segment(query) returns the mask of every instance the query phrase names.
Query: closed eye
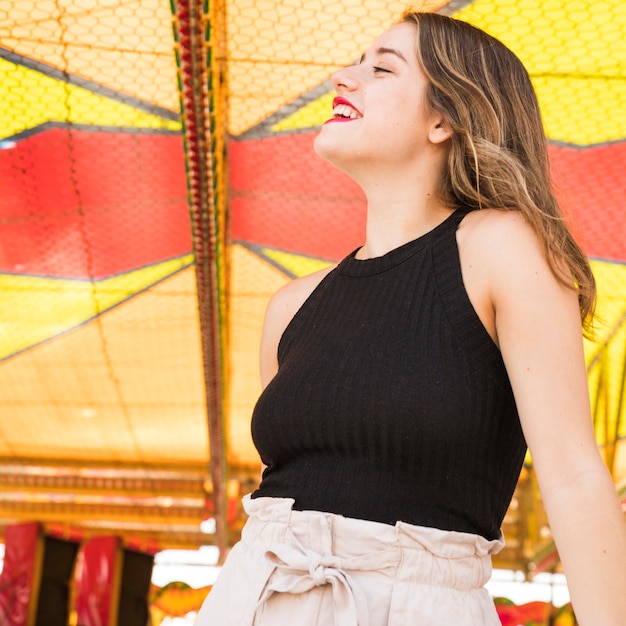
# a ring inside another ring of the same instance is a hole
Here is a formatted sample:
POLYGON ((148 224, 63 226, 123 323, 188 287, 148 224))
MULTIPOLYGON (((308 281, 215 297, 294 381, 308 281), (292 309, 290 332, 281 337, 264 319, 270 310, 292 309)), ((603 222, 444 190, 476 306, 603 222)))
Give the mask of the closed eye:
POLYGON ((392 73, 391 70, 386 69, 378 66, 374 66, 373 69, 374 73, 381 73, 379 72, 388 73, 392 73))

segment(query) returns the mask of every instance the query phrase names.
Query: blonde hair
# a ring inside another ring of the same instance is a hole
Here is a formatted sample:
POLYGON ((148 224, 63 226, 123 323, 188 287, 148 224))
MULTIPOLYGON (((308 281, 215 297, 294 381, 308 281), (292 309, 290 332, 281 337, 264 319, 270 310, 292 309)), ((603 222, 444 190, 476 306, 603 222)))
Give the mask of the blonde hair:
POLYGON ((552 190, 546 140, 536 95, 527 72, 519 59, 501 42, 479 29, 465 22, 438 14, 408 11, 401 20, 417 25, 416 55, 429 81, 427 106, 443 115, 452 132, 448 161, 439 189, 440 198, 452 207, 466 207, 470 209, 494 208, 508 210, 520 210, 541 241, 553 273, 562 283, 577 288, 583 329, 590 334, 596 295, 595 282, 588 259, 569 231, 552 190))

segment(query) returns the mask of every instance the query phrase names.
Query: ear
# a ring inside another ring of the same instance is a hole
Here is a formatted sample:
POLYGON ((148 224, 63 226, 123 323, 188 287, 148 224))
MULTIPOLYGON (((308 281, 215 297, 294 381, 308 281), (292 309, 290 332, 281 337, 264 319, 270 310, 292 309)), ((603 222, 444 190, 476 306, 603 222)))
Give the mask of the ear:
POLYGON ((453 132, 446 121, 442 117, 435 117, 431 123, 428 137, 432 144, 440 144, 448 140, 452 136, 453 132))

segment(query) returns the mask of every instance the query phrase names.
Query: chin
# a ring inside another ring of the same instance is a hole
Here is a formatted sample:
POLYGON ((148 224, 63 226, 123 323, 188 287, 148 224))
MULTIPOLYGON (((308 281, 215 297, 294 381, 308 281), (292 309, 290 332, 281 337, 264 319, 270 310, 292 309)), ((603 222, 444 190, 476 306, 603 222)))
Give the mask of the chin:
POLYGON ((350 155, 346 153, 345 144, 342 146, 338 140, 325 131, 325 127, 323 127, 314 140, 313 146, 316 153, 321 157, 339 169, 345 171, 347 164, 350 159, 350 155))
POLYGON ((325 133, 325 127, 322 128, 315 138, 313 144, 314 151, 320 156, 325 159, 329 159, 327 155, 331 146, 330 145, 332 142, 329 137, 325 133))

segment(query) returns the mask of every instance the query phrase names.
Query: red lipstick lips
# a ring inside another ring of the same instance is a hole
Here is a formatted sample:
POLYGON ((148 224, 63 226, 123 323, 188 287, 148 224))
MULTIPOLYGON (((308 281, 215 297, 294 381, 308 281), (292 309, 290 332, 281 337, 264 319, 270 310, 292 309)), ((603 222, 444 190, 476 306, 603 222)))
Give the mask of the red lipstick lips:
POLYGON ((341 96, 338 96, 333 99, 333 112, 337 107, 342 106, 347 107, 358 115, 358 117, 354 117, 339 115, 335 116, 335 115, 324 123, 337 122, 346 122, 353 121, 356 119, 360 119, 362 116, 361 112, 347 99, 341 96))

